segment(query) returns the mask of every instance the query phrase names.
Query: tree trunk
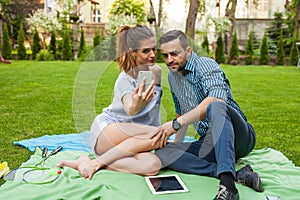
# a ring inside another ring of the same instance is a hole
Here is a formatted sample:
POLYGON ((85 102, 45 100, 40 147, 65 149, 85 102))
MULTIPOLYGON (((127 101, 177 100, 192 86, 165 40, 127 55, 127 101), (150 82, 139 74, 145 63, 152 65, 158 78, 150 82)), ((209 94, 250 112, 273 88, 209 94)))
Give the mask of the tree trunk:
POLYGON ((2 57, 2 52, 1 54, 2 50, 2 33, 3 35, 2 30, 3 25, 2 14, 2 3, 0 3, 0 60, 2 57))
POLYGON ((159 28, 161 25, 162 14, 163 8, 162 9, 163 4, 163 0, 159 0, 158 16, 157 25, 159 28))
POLYGON ((228 44, 226 44, 227 48, 225 51, 227 52, 231 52, 230 51, 232 40, 232 38, 235 26, 235 13, 237 4, 237 0, 229 0, 226 6, 225 15, 231 22, 231 26, 229 32, 228 40, 228 44))
POLYGON ((156 27, 156 35, 159 36, 160 34, 162 24, 162 20, 164 16, 163 15, 163 6, 164 2, 170 2, 170 0, 159 0, 158 15, 158 17, 156 27))
POLYGON ((300 13, 300 0, 298 0, 296 4, 296 8, 295 6, 296 11, 295 22, 294 34, 297 38, 299 42, 300 38, 299 33, 300 33, 299 29, 300 15, 299 17, 300 13))
POLYGON ((189 10, 186 22, 186 26, 185 33, 192 39, 196 38, 195 37, 195 25, 197 17, 199 5, 200 1, 198 0, 190 0, 190 3, 189 10))

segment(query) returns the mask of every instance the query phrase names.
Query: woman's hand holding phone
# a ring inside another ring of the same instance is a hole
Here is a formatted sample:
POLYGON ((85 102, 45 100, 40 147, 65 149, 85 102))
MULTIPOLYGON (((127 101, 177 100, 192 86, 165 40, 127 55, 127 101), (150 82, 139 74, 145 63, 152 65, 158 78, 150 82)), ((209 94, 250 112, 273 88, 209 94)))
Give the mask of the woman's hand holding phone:
POLYGON ((139 73, 138 80, 138 84, 135 89, 132 95, 131 104, 131 112, 132 110, 135 114, 139 112, 151 101, 154 96, 154 81, 152 78, 152 72, 150 71, 140 71, 139 73))

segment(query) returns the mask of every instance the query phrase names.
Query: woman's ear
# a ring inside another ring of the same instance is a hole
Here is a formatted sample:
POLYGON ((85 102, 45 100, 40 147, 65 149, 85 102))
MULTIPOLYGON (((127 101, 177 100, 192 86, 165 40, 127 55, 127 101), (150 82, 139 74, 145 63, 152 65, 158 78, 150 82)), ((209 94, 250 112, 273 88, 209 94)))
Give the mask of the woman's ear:
POLYGON ((132 48, 129 48, 129 53, 133 56, 135 56, 135 50, 134 52, 132 48))
POLYGON ((132 48, 129 48, 129 52, 130 54, 133 58, 135 61, 136 53, 132 48))

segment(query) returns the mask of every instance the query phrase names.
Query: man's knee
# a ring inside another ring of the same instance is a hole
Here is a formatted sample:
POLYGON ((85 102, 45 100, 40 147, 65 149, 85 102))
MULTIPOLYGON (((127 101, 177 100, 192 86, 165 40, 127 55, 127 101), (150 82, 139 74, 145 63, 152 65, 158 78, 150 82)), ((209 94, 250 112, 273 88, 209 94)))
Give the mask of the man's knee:
POLYGON ((169 143, 169 144, 161 149, 157 150, 155 153, 158 157, 160 160, 162 164, 162 167, 166 167, 173 163, 177 160, 182 156, 189 146, 187 146, 184 148, 183 149, 176 145, 176 143, 169 143))
POLYGON ((216 101, 215 101, 208 105, 208 106, 206 110, 207 115, 209 118, 215 115, 220 115, 221 113, 225 113, 227 108, 226 107, 226 102, 222 101, 218 101, 220 100, 216 101))
POLYGON ((226 107, 226 102, 220 100, 216 100, 218 101, 215 101, 210 104, 209 104, 208 108, 212 110, 219 109, 225 109, 226 107))

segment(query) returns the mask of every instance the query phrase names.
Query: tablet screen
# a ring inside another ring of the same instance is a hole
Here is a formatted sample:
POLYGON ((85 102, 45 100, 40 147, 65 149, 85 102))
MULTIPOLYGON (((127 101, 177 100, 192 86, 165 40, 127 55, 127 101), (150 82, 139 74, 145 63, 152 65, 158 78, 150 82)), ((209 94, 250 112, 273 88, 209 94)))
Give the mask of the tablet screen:
POLYGON ((187 192, 189 191, 182 181, 178 175, 161 175, 159 176, 153 176, 145 177, 148 185, 153 194, 176 193, 179 192, 187 192))

